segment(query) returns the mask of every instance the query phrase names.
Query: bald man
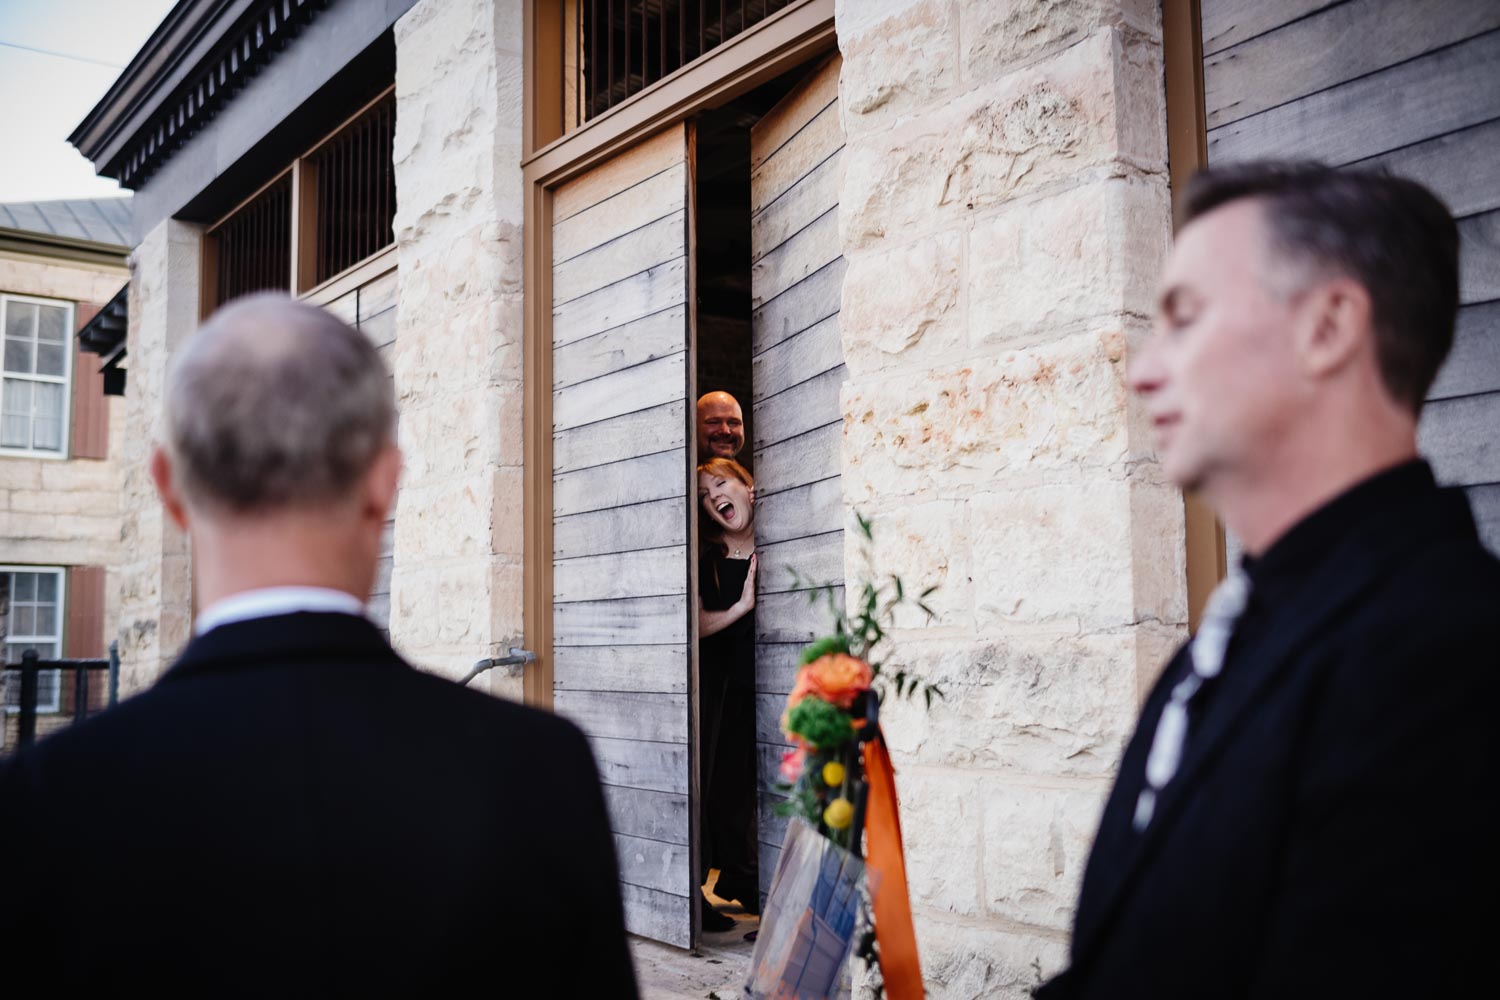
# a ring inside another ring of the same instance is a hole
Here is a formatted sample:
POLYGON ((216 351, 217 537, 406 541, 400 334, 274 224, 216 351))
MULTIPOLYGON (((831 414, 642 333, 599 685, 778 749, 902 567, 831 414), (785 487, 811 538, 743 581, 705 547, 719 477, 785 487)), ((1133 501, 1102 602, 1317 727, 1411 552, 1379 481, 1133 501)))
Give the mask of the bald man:
POLYGON ((714 457, 736 459, 744 446, 743 412, 739 403, 729 392, 715 391, 704 394, 697 402, 697 446, 700 463, 714 457))
POLYGON ((561 718, 483 695, 408 666, 363 614, 402 463, 394 441, 395 408, 388 376, 371 343, 327 313, 279 296, 255 296, 226 306, 185 344, 165 393, 165 440, 149 464, 167 516, 191 538, 199 613, 192 642, 154 688, 16 755, 0 771, 0 856, 13 859, 0 909, 0 941, 13 957, 4 975, 19 995, 40 993, 236 996, 443 996, 474 990, 514 996, 636 996, 603 794, 583 734, 561 718))

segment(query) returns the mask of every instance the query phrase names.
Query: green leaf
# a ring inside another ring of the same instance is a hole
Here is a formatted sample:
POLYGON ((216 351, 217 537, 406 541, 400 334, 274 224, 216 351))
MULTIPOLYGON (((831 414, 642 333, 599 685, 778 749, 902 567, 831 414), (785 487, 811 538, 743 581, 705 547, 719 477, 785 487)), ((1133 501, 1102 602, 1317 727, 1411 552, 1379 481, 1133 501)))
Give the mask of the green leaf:
POLYGON ((834 635, 821 637, 804 648, 799 659, 799 666, 804 666, 826 655, 834 653, 849 653, 849 645, 847 636, 840 633, 834 635))
POLYGON ((854 513, 857 523, 861 532, 867 540, 873 541, 873 535, 871 522, 865 518, 856 510, 854 513))

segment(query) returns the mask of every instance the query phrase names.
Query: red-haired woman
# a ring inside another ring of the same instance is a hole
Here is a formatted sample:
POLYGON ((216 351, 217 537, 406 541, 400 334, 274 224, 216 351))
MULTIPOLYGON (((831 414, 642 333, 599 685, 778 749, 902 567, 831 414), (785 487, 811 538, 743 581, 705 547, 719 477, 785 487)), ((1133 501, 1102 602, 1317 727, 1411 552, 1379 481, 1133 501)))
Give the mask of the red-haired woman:
MULTIPOLYGON (((698 466, 700 561, 699 582, 700 771, 703 788, 703 875, 711 866, 720 872, 714 891, 721 899, 738 900, 748 912, 759 913, 756 820, 756 772, 754 730, 754 617, 756 564, 754 548, 754 482, 749 472, 731 458, 714 457, 698 466)), ((707 931, 731 929, 733 920, 704 905, 703 926, 707 931)))

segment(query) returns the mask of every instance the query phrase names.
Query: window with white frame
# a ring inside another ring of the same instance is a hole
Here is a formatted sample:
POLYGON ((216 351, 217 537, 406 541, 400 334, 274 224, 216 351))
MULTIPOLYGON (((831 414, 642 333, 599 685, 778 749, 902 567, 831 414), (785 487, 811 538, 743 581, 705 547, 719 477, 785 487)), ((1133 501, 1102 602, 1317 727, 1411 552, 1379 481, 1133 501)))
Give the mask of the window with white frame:
MULTIPOLYGON (((19 665, 26 650, 36 650, 42 660, 59 659, 62 653, 62 634, 64 615, 64 570, 56 567, 0 566, 0 641, 3 645, 4 663, 8 666, 19 665)), ((43 670, 39 674, 38 712, 57 712, 60 705, 61 670, 43 670)), ((7 712, 19 709, 20 672, 5 671, 5 704, 7 712)))
POLYGON ((69 302, 0 293, 0 329, 3 333, 3 375, 0 379, 0 454, 22 454, 61 457, 66 453, 73 308, 69 302))

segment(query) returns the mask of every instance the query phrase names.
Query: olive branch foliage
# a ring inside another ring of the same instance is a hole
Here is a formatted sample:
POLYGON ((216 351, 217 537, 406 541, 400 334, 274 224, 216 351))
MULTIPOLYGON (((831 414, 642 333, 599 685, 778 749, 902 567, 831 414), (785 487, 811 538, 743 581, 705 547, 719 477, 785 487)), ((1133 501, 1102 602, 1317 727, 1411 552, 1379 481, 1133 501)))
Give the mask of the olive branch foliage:
MULTIPOLYGON (((929 586, 913 596, 897 573, 882 577, 874 572, 874 533, 871 521, 855 511, 862 556, 868 572, 855 600, 846 607, 840 603, 840 587, 832 584, 817 584, 792 571, 794 589, 806 590, 810 604, 826 603, 834 624, 834 633, 817 639, 804 648, 799 661, 799 669, 828 654, 844 653, 868 662, 871 670, 871 691, 882 706, 889 695, 908 700, 920 693, 927 709, 944 694, 941 688, 901 668, 887 674, 883 662, 873 656, 893 628, 895 610, 903 604, 913 605, 931 620, 937 616, 927 602, 938 586, 929 586)), ((851 735, 839 746, 819 747, 819 754, 809 760, 795 783, 777 782, 773 789, 785 798, 773 808, 778 816, 802 816, 815 823, 821 833, 846 849, 861 832, 855 829, 830 830, 821 819, 822 800, 833 790, 823 789, 817 778, 815 763, 824 756, 844 764, 844 782, 837 794, 848 799, 860 772, 858 749, 851 735)), ((869 986, 877 1000, 884 995, 878 967, 879 950, 868 886, 860 888, 864 928, 854 950, 870 977, 869 986)))
MULTIPOLYGON (((799 668, 831 653, 846 653, 869 663, 873 679, 872 688, 882 704, 891 690, 899 699, 910 698, 920 692, 929 710, 933 700, 944 696, 940 686, 927 682, 903 669, 888 674, 883 671, 883 662, 873 658, 872 653, 887 637, 897 607, 909 603, 924 612, 929 621, 937 615, 926 602, 938 589, 937 585, 929 586, 914 596, 908 593, 903 579, 898 574, 888 574, 878 582, 869 578, 861 585, 857 600, 846 609, 840 606, 839 587, 833 584, 814 585, 792 569, 794 588, 807 591, 810 604, 826 603, 834 623, 835 633, 817 639, 805 648, 799 660, 799 668)), ((865 565, 874 566, 874 533, 871 521, 855 511, 865 565)))

